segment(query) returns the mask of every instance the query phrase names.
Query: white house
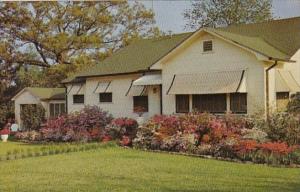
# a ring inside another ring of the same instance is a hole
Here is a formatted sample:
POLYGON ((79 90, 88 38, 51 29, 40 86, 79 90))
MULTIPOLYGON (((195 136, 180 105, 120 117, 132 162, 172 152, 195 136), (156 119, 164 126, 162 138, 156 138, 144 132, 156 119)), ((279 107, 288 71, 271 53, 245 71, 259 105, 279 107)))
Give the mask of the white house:
POLYGON ((65 97, 65 89, 63 88, 43 88, 31 87, 27 87, 23 89, 12 98, 14 102, 15 106, 15 118, 17 123, 22 127, 21 114, 21 113, 23 106, 28 105, 35 105, 40 104, 44 107, 45 111, 45 118, 53 117, 57 116, 66 112, 65 97))
POLYGON ((94 67, 80 73, 74 78, 67 79, 63 81, 67 89, 67 107, 69 113, 80 109, 87 105, 97 105, 111 113, 116 117, 124 116, 135 117, 135 109, 140 106, 145 112, 144 116, 148 117, 158 114, 169 114, 190 112, 194 110, 215 113, 224 113, 229 112, 241 114, 252 114, 256 112, 279 108, 288 100, 290 95, 300 90, 300 17, 253 24, 240 25, 223 28, 203 28, 191 33, 178 34, 155 39, 147 39, 139 40, 120 50, 94 67))

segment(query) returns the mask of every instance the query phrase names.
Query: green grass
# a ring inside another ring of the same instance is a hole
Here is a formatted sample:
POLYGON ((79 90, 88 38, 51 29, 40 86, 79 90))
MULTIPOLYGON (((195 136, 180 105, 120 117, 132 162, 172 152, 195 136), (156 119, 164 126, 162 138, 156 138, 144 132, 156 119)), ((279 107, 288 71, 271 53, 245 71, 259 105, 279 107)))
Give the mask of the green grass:
POLYGON ((29 148, 33 149, 37 147, 39 147, 42 145, 36 145, 24 143, 16 142, 10 142, 4 143, 0 141, 0 155, 4 155, 8 152, 6 151, 12 151, 16 149, 18 150, 21 149, 25 149, 25 150, 29 148))
MULTIPOLYGON (((115 147, 108 147, 92 151, 78 152, 49 156, 36 157, 17 160, 5 161, 0 162, 0 191, 16 191, 20 192, 25 191, 35 192, 46 191, 154 191, 188 191, 192 192, 197 191, 213 191, 217 192, 226 191, 276 191, 280 192, 289 191, 300 191, 300 169, 292 168, 276 168, 259 165, 242 164, 175 155, 153 153, 115 147)), ((6 144, 0 143, 0 152, 6 151, 2 147, 24 146, 18 143, 6 144)), ((26 145, 23 147, 36 147, 26 145)))

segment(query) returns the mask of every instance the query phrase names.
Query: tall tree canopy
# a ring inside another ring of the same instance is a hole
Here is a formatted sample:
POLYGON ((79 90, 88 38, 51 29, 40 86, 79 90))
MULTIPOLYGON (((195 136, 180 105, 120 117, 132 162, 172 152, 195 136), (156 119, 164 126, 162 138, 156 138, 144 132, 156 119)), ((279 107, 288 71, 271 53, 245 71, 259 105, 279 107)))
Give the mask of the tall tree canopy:
MULTIPOLYGON (((109 53, 127 44, 132 39, 151 35, 159 30, 152 28, 154 21, 154 15, 152 11, 145 8, 142 3, 134 2, 129 3, 125 1, 81 2, 64 1, 60 2, 0 2, 0 78, 2 83, 2 87, 9 86, 16 76, 17 72, 21 66, 33 65, 45 68, 56 65, 74 66, 81 60, 92 62, 100 58, 105 54, 109 53)), ((57 66, 54 71, 60 68, 57 66)), ((60 67, 62 69, 67 67, 60 67)))
POLYGON ((188 29, 197 29, 201 27, 211 27, 228 26, 234 24, 250 23, 254 23, 272 19, 272 10, 271 12, 272 4, 272 0, 198 0, 196 1, 192 1, 191 8, 185 10, 184 15, 185 20, 187 21, 185 27, 188 29))

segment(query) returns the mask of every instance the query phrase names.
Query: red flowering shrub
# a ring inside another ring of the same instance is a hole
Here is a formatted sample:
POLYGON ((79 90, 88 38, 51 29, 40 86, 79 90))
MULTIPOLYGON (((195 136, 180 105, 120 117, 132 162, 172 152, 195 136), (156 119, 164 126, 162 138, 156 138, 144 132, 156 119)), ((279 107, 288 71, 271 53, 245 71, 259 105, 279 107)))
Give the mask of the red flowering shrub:
POLYGON ((240 140, 236 146, 235 144, 235 151, 238 153, 236 154, 242 155, 253 152, 258 149, 259 145, 255 140, 241 140, 241 142, 240 140))
POLYGON ((124 146, 129 146, 131 143, 131 139, 127 136, 123 135, 125 136, 122 136, 121 145, 124 146))
POLYGON ((288 164, 299 161, 300 157, 295 152, 296 147, 285 143, 271 142, 265 142, 265 132, 249 129, 249 124, 245 118, 230 115, 219 117, 210 114, 202 113, 190 113, 192 114, 176 115, 165 116, 167 115, 153 116, 148 122, 138 129, 137 135, 133 143, 135 147, 139 148, 161 150, 194 153, 205 155, 209 155, 227 158, 236 158, 242 160, 252 161, 260 163, 279 164, 288 164))
POLYGON ((0 131, 0 135, 9 135, 10 134, 10 130, 6 128, 5 128, 1 130, 0 131))
POLYGON ((108 142, 112 140, 111 136, 107 135, 104 135, 102 138, 102 142, 108 142))
POLYGON ((45 127, 41 129, 42 138, 47 141, 87 141, 100 139, 100 138, 104 131, 105 126, 111 122, 112 116, 105 111, 96 106, 87 106, 80 111, 66 116, 61 116, 55 119, 48 120, 45 127))
POLYGON ((284 142, 266 142, 268 143, 263 143, 259 145, 259 147, 263 152, 271 154, 280 155, 286 155, 294 151, 297 148, 294 146, 289 146, 284 142))
MULTIPOLYGON (((155 116, 151 119, 148 122, 145 126, 139 129, 138 136, 135 140, 137 147, 141 144, 140 147, 145 148, 145 143, 149 148, 159 149, 164 148, 166 151, 169 145, 171 149, 179 148, 175 146, 180 144, 180 138, 185 134, 192 134, 195 140, 195 149, 200 143, 213 144, 220 144, 224 140, 228 138, 236 138, 241 131, 239 130, 242 125, 238 126, 235 122, 236 127, 227 127, 227 125, 231 125, 229 119, 225 120, 217 117, 210 114, 204 113, 189 113, 191 114, 179 115, 177 116, 173 115, 167 116, 165 115, 155 116), (176 143, 174 139, 174 138, 176 138, 176 143), (169 142, 166 145, 165 142, 169 142)), ((188 148, 184 146, 180 148, 188 148)))
POLYGON ((209 143, 210 141, 210 136, 207 134, 206 134, 202 136, 202 142, 205 143, 209 143))
POLYGON ((116 118, 118 119, 114 119, 111 123, 106 126, 105 130, 107 135, 110 135, 113 139, 117 139, 122 140, 122 145, 127 145, 125 146, 131 145, 132 141, 136 135, 138 124, 136 120, 129 118, 116 118), (130 139, 125 141, 127 142, 123 142, 124 138, 128 139, 130 139))

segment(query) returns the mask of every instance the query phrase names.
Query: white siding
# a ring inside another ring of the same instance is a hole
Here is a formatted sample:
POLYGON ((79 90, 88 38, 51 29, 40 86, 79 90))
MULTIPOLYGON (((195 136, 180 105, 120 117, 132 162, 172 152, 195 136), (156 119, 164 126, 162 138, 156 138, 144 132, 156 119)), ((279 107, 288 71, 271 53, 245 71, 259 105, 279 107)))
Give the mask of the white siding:
MULTIPOLYGON (((293 61, 294 62, 279 62, 277 66, 274 69, 270 70, 270 93, 269 91, 270 97, 270 107, 272 111, 275 111, 276 109, 276 100, 275 81, 275 70, 277 69, 281 69, 290 71, 298 84, 300 85, 300 49, 289 59, 293 61)), ((293 94, 293 92, 289 93, 292 94, 293 94)))
POLYGON ((190 74, 210 72, 217 71, 247 69, 246 73, 247 79, 246 83, 248 95, 248 113, 253 113, 259 110, 263 110, 265 105, 264 102, 265 95, 264 86, 264 66, 261 61, 257 60, 256 56, 245 50, 208 34, 199 37, 188 46, 187 46, 177 54, 162 64, 163 97, 163 114, 170 114, 175 113, 175 95, 167 95, 166 93, 169 88, 173 78, 174 74, 190 74), (203 53, 202 50, 203 45, 202 44, 204 39, 213 39, 213 52, 209 53, 203 53))
POLYGON ((40 104, 40 102, 46 109, 46 103, 44 102, 41 103, 40 100, 29 92, 27 91, 25 91, 17 97, 14 102, 15 104, 15 119, 17 123, 21 125, 21 120, 20 116, 21 108, 20 106, 23 104, 40 104))
MULTIPOLYGON (((84 104, 73 104, 73 94, 76 94, 77 90, 77 86, 81 86, 81 84, 74 84, 73 86, 71 85, 67 85, 68 94, 67 97, 67 105, 68 113, 72 113, 73 112, 78 111, 84 107, 84 104), (76 91, 73 91, 74 90, 76 91)), ((85 104, 87 100, 85 92, 85 87, 84 85, 81 89, 79 94, 80 94, 84 93, 85 97, 85 104)))
MULTIPOLYGON (((73 100, 72 95, 68 95, 68 112, 70 113, 82 109, 86 105, 91 105, 91 106, 95 105, 100 107, 104 110, 108 111, 115 117, 130 117, 134 118, 138 116, 133 112, 133 96, 125 96, 131 84, 132 80, 137 79, 140 75, 138 75, 122 75, 106 77, 101 77, 87 78, 85 88, 85 104, 83 105, 73 104, 73 100), (98 83, 102 81, 111 81, 109 88, 107 92, 112 92, 112 103, 99 103, 99 93, 93 93, 96 88, 98 83)), ((149 112, 143 115, 147 118, 160 113, 160 91, 159 86, 151 86, 148 90, 148 98, 149 112), (156 88, 156 92, 154 94, 153 88, 156 88)))

